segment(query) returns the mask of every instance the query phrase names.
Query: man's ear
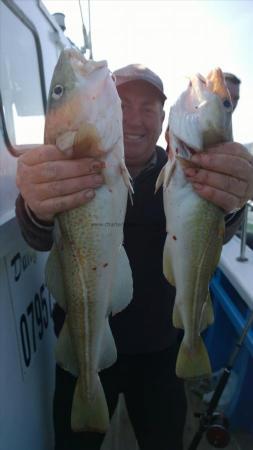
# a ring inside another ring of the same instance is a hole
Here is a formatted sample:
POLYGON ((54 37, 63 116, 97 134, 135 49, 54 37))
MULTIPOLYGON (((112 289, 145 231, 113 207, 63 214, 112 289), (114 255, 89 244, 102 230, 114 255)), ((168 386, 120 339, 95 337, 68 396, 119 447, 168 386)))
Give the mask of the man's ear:
POLYGON ((161 115, 161 127, 160 132, 162 132, 163 124, 165 116, 165 112, 166 111, 162 110, 161 115))

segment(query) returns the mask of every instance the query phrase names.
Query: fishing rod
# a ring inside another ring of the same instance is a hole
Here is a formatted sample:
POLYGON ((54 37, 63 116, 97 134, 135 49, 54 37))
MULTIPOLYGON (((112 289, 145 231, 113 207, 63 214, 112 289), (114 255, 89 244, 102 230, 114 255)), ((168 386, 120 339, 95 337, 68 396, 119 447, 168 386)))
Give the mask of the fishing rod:
POLYGON ((82 8, 81 4, 81 0, 79 0, 79 7, 82 24, 82 29, 84 41, 84 46, 82 50, 84 54, 88 48, 89 50, 89 59, 93 59, 92 45, 91 36, 91 21, 90 4, 90 0, 88 0, 88 18, 89 28, 89 32, 88 34, 85 26, 82 8))
POLYGON ((224 415, 215 411, 225 387, 227 383, 237 356, 250 329, 253 323, 253 311, 249 317, 242 334, 238 341, 232 354, 231 355, 227 365, 224 369, 219 381, 215 389, 205 413, 196 413, 195 416, 200 418, 199 427, 192 440, 188 449, 189 450, 196 450, 201 440, 204 433, 206 432, 206 437, 208 441, 213 447, 220 448, 225 448, 229 441, 228 422, 224 415))

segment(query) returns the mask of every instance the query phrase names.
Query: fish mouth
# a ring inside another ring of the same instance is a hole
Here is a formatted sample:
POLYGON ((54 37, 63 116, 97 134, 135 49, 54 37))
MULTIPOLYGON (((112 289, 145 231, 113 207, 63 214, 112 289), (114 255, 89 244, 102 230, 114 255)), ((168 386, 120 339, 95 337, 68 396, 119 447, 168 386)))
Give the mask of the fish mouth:
POLYGON ((178 140, 178 146, 176 149, 176 154, 182 158, 190 160, 191 159, 193 155, 197 153, 196 149, 193 148, 189 146, 184 142, 181 140, 177 138, 178 140))

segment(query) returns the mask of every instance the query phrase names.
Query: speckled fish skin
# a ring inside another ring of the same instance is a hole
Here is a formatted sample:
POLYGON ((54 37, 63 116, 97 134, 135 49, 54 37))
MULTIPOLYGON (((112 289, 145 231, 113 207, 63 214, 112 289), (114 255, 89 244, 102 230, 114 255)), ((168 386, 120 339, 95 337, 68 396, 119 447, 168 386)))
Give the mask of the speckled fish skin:
POLYGON ((57 216, 58 232, 47 264, 46 273, 47 284, 55 299, 66 310, 66 319, 57 344, 56 358, 59 365, 77 377, 77 382, 72 403, 71 426, 74 431, 92 431, 105 432, 109 424, 108 410, 98 371, 113 364, 117 357, 115 344, 109 327, 108 318, 110 313, 114 314, 125 308, 132 298, 132 279, 130 266, 122 244, 123 240, 123 226, 126 208, 128 189, 131 189, 129 175, 124 164, 124 156, 121 103, 114 83, 105 61, 100 62, 88 61, 77 51, 68 49, 63 51, 56 66, 51 84, 45 128, 45 143, 55 144, 71 158, 78 158, 84 156, 100 158, 106 164, 103 173, 105 184, 96 190, 96 195, 89 203, 57 216))
POLYGON ((215 69, 205 78, 198 74, 191 78, 188 88, 171 108, 167 133, 167 138, 169 149, 169 159, 157 182, 157 188, 163 183, 164 195, 164 207, 166 218, 167 236, 164 248, 164 259, 163 264, 164 274, 168 281, 176 287, 176 296, 173 314, 173 325, 184 330, 184 336, 179 350, 176 367, 176 373, 180 377, 185 379, 211 375, 211 368, 208 354, 200 334, 213 320, 213 314, 211 301, 209 293, 209 282, 219 260, 224 236, 224 214, 221 209, 197 195, 185 177, 182 166, 190 167, 192 154, 219 143, 232 140, 232 128, 231 124, 232 104, 220 69, 215 69))

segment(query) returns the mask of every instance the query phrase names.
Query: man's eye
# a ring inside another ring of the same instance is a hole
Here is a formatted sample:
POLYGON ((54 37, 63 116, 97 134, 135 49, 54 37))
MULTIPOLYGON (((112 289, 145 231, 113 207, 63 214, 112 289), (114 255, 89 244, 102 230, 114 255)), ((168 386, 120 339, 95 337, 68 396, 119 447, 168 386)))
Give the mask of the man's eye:
POLYGON ((145 107, 147 108, 144 108, 144 112, 148 114, 150 114, 154 113, 154 112, 153 108, 149 107, 145 107))

